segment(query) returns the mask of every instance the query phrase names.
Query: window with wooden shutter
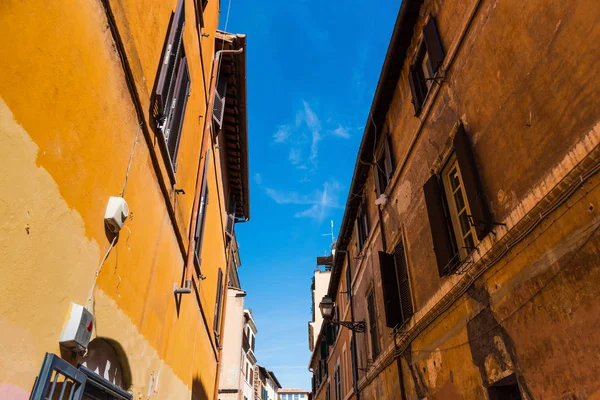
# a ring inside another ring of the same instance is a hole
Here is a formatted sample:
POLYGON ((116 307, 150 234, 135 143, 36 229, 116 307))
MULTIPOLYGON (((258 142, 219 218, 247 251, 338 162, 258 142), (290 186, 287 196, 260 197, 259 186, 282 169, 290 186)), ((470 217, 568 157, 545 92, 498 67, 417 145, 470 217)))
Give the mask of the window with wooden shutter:
POLYGON ((216 92, 215 90, 213 109, 213 119, 216 124, 219 128, 222 128, 224 112, 225 110, 226 94, 227 86, 227 82, 220 74, 217 81, 216 92))
POLYGON ((433 84, 437 73, 443 62, 445 56, 434 18, 430 17, 423 30, 423 40, 418 48, 415 60, 409 70, 409 83, 416 117, 420 114, 422 107, 433 84))
POLYGON ((357 227, 357 240, 358 252, 361 252, 368 237, 369 231, 369 226, 367 213, 365 204, 363 204, 358 211, 356 223, 357 227))
POLYGON ((346 296, 348 300, 350 300, 352 293, 352 285, 351 264, 351 258, 349 254, 349 252, 347 257, 346 278, 346 296))
POLYGON ((195 254, 198 267, 197 273, 200 275, 201 258, 201 254, 207 210, 208 198, 209 193, 207 180, 208 176, 208 169, 210 154, 210 148, 206 153, 204 163, 203 176, 202 180, 200 204, 199 205, 194 238, 195 240, 195 254))
POLYGON ((367 297, 367 308, 369 321, 369 333, 371 344, 371 357, 373 361, 378 357, 379 353, 379 340, 377 328, 377 319, 375 305, 374 291, 371 291, 367 297))
POLYGON ((395 263, 394 256, 381 251, 379 253, 379 258, 380 270, 386 322, 387 327, 393 328, 401 324, 402 320, 400 306, 400 300, 397 282, 395 263))
POLYGON ((470 212, 470 222, 475 229, 478 240, 482 240, 490 232, 492 224, 492 219, 483 191, 470 141, 462 124, 460 124, 454 138, 453 143, 462 181, 470 212))
POLYGON ((185 23, 185 5, 184 0, 180 0, 171 19, 157 76, 152 101, 152 113, 156 128, 162 132, 169 162, 175 172, 176 169, 176 158, 191 84, 189 71, 183 43, 183 35, 185 23))
POLYGON ((357 389, 358 375, 357 356, 356 351, 356 347, 355 338, 353 334, 350 340, 351 356, 351 366, 352 384, 353 388, 357 389))
POLYGON ((381 149, 374 165, 374 178, 376 186, 376 192, 378 196, 384 193, 392 177, 394 170, 394 166, 391 149, 391 139, 388 133, 385 138, 381 149))
POLYGON ((442 188, 440 186, 438 175, 433 175, 425 184, 423 188, 425 197, 428 216, 434 249, 440 277, 452 271, 459 261, 457 249, 450 231, 442 188))
POLYGON ((215 306, 214 317, 213 329, 215 336, 219 339, 220 335, 221 323, 221 312, 223 300, 223 274, 222 269, 219 268, 218 273, 217 286, 215 306))
POLYGON ((394 250, 394 259, 398 285, 402 323, 406 323, 413 314, 412 300, 410 283, 408 273, 408 269, 406 261, 406 257, 403 243, 401 240, 394 250))

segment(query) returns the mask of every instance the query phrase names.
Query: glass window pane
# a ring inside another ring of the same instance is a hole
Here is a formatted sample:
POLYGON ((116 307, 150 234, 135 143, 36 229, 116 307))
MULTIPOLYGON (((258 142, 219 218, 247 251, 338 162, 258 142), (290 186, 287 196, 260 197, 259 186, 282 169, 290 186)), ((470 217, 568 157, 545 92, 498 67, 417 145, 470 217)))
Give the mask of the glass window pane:
POLYGON ((465 209, 459 216, 460 227, 462 232, 463 236, 470 232, 470 223, 465 209))
POLYGON ((462 189, 461 190, 460 186, 454 194, 454 199, 457 212, 460 213, 465 207, 465 201, 463 196, 462 189))
POLYGON ((454 167, 449 174, 450 181, 453 191, 460 186, 460 182, 457 169, 454 167))

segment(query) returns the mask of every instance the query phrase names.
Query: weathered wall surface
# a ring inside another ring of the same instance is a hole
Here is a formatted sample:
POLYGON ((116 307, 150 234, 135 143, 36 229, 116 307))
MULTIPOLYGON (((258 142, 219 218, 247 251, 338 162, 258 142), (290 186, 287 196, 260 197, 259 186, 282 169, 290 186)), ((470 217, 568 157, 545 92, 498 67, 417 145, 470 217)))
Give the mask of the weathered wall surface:
MULTIPOLYGON (((218 2, 209 2, 205 15, 205 30, 211 36, 202 42, 204 65, 201 61, 193 1, 186 0, 184 42, 193 83, 179 149, 175 186, 170 180, 156 137, 147 137, 140 127, 102 1, 84 2, 3 2, 0 6, 0 50, 12 56, 0 59, 0 124, 2 176, 0 180, 0 197, 3 213, 0 252, 3 256, 0 286, 0 350, 0 397, 27 398, 46 352, 59 353, 58 340, 71 301, 87 305, 98 267, 110 245, 102 219, 109 196, 118 196, 123 190, 129 158, 138 133, 125 195, 132 214, 99 274, 91 303, 96 319, 95 335, 109 338, 122 344, 132 369, 132 390, 137 394, 161 398, 213 398, 216 373, 216 348, 212 331, 218 267, 225 269, 225 243, 221 210, 225 202, 216 192, 223 191, 214 162, 209 169, 209 187, 215 201, 209 203, 206 230, 203 275, 198 303, 193 294, 182 297, 178 307, 173 294, 174 283, 181 284, 201 144, 218 15, 218 2), (160 384, 149 390, 149 384, 160 372, 160 384), (174 188, 184 189, 187 195, 175 195, 174 188)), ((110 3, 129 63, 150 135, 154 135, 148 113, 151 94, 171 14, 177 1, 145 3, 115 0, 110 3)))
MULTIPOLYGON (((562 180, 600 144, 599 126, 600 80, 595 70, 600 61, 600 21, 593 1, 544 1, 522 4, 489 0, 463 2, 425 1, 384 125, 376 131, 391 134, 395 172, 387 192, 389 203, 382 207, 388 253, 400 240, 404 240, 415 315, 405 328, 411 329, 462 279, 462 275, 439 276, 422 187, 428 178, 441 169, 442 155, 452 149, 451 131, 461 119, 471 140, 486 199, 495 221, 508 224, 497 228, 480 243, 472 261, 478 262, 534 208, 548 203, 541 200, 555 187, 565 192, 571 183, 562 180), (435 18, 445 53, 442 82, 430 92, 419 117, 415 117, 407 72, 419 44, 424 23, 430 14, 435 18)), ((599 281, 597 253, 597 177, 592 177, 576 192, 481 277, 449 309, 417 335, 400 359, 406 398, 473 399, 487 398, 487 387, 514 372, 524 395, 530 398, 586 398, 599 395, 597 346, 594 341, 600 320, 594 294, 599 281)), ((356 251, 356 232, 348 250, 354 263, 355 320, 367 320, 366 294, 374 285, 378 304, 381 357, 369 363, 369 335, 359 335, 358 343, 361 394, 368 398, 399 398, 398 364, 385 354, 393 354, 392 330, 385 326, 377 252, 382 249, 372 173, 365 186, 365 200, 372 229, 363 255, 356 251)))

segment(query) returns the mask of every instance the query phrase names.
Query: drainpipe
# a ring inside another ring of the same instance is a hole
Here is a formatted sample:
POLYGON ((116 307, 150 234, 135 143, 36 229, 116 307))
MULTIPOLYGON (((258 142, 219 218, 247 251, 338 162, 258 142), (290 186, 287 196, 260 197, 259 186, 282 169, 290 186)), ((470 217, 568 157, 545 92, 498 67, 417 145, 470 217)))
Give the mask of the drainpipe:
MULTIPOLYGON (((186 294, 191 293, 191 286, 193 275, 193 269, 192 265, 194 261, 195 238, 194 238, 201 193, 200 194, 203 175, 201 172, 204 168, 204 163, 208 162, 204 156, 204 162, 199 164, 197 176, 196 189, 192 214, 192 219, 190 227, 189 240, 187 259, 185 270, 185 282, 183 287, 174 289, 174 294, 186 294)), ((207 142, 211 135, 210 129, 212 120, 212 116, 211 111, 214 106, 214 101, 221 56, 223 54, 238 54, 243 52, 243 48, 235 50, 221 50, 217 51, 213 62, 210 91, 209 103, 207 109, 205 120, 206 122, 203 141, 201 148, 202 152, 207 146, 207 142)))

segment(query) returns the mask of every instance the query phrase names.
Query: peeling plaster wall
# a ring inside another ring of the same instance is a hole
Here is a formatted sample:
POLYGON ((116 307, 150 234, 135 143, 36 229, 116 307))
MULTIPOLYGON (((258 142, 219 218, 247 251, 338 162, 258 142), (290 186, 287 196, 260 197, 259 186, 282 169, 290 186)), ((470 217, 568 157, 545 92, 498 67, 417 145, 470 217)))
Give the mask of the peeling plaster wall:
POLYGON ((213 399, 217 371, 215 338, 212 331, 218 269, 226 270, 223 185, 217 162, 209 167, 209 187, 214 199, 208 205, 202 271, 207 278, 199 283, 199 295, 183 295, 178 305, 172 291, 175 283, 181 284, 198 167, 214 47, 214 35, 218 22, 219 2, 209 2, 204 17, 209 38, 202 42, 204 65, 200 64, 200 34, 196 31, 194 1, 186 0, 184 39, 192 83, 179 150, 176 187, 171 183, 159 145, 160 136, 153 136, 149 114, 151 94, 171 13, 176 8, 177 0, 145 2, 109 0, 135 85, 129 88, 103 2, 96 0, 82 3, 73 1, 50 2, 36 1, 26 3, 11 1, 0 3, 0 51, 11 56, 0 59, 0 165, 3 171, 0 181, 2 278, 0 282, 0 398, 27 399, 46 352, 61 354, 57 343, 71 302, 88 306, 95 316, 95 336, 108 338, 121 345, 131 368, 133 394, 138 398, 174 398, 213 399), (99 265, 110 245, 102 219, 109 196, 118 196, 122 189, 136 134, 140 134, 133 154, 125 198, 132 213, 95 281, 99 265), (141 131, 130 90, 136 91, 147 127, 141 131), (184 189, 187 195, 175 195, 175 187, 184 189))

